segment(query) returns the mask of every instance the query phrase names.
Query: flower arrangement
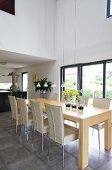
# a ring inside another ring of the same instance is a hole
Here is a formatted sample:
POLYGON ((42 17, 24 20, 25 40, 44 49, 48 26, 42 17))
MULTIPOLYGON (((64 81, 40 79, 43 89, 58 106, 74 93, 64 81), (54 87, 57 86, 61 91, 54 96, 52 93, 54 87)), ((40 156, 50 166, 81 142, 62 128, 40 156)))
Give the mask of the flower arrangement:
POLYGON ((42 78, 44 79, 41 79, 37 81, 34 82, 35 87, 35 91, 39 91, 38 90, 42 92, 51 91, 52 89, 52 82, 47 80, 47 78, 42 78))
POLYGON ((64 97, 65 101, 69 101, 69 102, 73 100, 74 97, 79 103, 79 91, 77 90, 64 90, 63 92, 62 90, 62 94, 64 97))

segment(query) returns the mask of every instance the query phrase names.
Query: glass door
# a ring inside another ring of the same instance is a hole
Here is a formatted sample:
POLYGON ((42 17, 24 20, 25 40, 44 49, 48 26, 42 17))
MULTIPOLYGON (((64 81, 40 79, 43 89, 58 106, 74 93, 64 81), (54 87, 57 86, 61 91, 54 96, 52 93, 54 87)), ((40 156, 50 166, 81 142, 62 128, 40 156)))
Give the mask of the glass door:
POLYGON ((77 89, 77 67, 71 67, 69 68, 65 68, 65 89, 77 89))
POLYGON ((103 64, 97 64, 93 65, 83 66, 82 77, 82 84, 83 94, 84 96, 93 97, 101 97, 102 99, 103 95, 103 64))
POLYGON ((24 73, 22 73, 22 89, 23 91, 27 91, 28 85, 28 73, 26 72, 24 73))

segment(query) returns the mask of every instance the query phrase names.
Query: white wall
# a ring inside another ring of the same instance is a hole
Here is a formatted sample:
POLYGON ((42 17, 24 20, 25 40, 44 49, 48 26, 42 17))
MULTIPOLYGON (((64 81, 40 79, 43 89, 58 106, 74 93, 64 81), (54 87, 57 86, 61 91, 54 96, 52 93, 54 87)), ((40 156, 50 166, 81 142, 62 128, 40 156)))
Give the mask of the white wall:
POLYGON ((7 75, 12 72, 16 70, 8 68, 2 67, 0 65, 0 83, 12 83, 12 76, 1 76, 3 75, 7 75))
MULTIPOLYGON (((56 25, 57 23, 55 38, 56 36, 55 43, 56 51, 55 53, 57 60, 56 62, 50 62, 38 65, 37 66, 28 68, 20 69, 19 72, 26 71, 28 71, 28 97, 30 98, 37 97, 38 92, 35 92, 33 83, 32 82, 32 74, 35 73, 39 74, 40 79, 41 78, 46 77, 50 80, 53 81, 55 80, 57 87, 55 90, 55 92, 59 93, 60 70, 60 66, 78 63, 88 62, 106 59, 111 59, 112 57, 112 38, 111 34, 112 26, 112 18, 110 18, 106 19, 106 0, 57 0, 57 20, 56 25), (64 59, 63 56, 63 46, 64 48, 64 59), (76 35, 76 40, 75 37, 75 33, 76 35), (54 78, 53 77, 54 74, 54 78)), ((45 25, 44 25, 47 21, 45 15, 43 17, 43 26, 41 23, 41 29, 43 30, 45 25)), ((44 31, 43 37, 43 41, 44 43, 44 38, 49 35, 47 35, 44 31)), ((43 13, 43 11, 40 11, 41 16, 43 13)), ((48 6, 47 3, 46 4, 48 8, 49 2, 48 4, 48 6)), ((44 44, 42 44, 42 45, 44 49, 44 44)), ((54 21, 50 21, 53 22, 54 24, 54 21)), ((54 5, 53 8, 55 8, 54 5)), ((50 29, 49 32, 50 34, 50 29)))
MULTIPOLYGON (((56 88, 53 88, 51 93, 48 93, 48 98, 51 94, 52 96, 52 93, 59 93, 59 73, 60 75, 59 67, 58 67, 56 62, 54 61, 51 62, 49 62, 42 64, 36 65, 32 67, 27 67, 22 69, 18 69, 17 72, 18 73, 19 73, 21 77, 21 73, 24 72, 28 72, 28 98, 37 98, 39 95, 39 91, 35 92, 35 88, 34 84, 32 80, 32 76, 33 74, 37 74, 37 75, 40 80, 40 78, 44 79, 42 78, 47 77, 49 81, 54 82, 56 84, 56 88)), ((21 83, 20 86, 21 88, 21 83)))
POLYGON ((52 59, 55 57, 54 52, 54 48, 55 40, 54 42, 55 33, 56 13, 56 0, 32 0, 34 1, 28 0, 15 0, 15 16, 0 10, 0 49, 3 50, 25 54, 42 57, 52 59))
MULTIPOLYGON (((63 49, 63 41, 64 43, 64 65, 72 64, 77 63, 88 62, 112 58, 112 49, 111 51, 112 43, 112 38, 111 34, 112 26, 112 17, 107 19, 106 16, 106 0, 57 0, 57 56, 58 58, 62 56, 63 54, 62 47, 63 49), (75 42, 75 31, 76 33, 76 45, 75 42), (75 2, 76 4, 76 9, 75 6, 75 2), (64 23, 63 21, 64 18, 64 23)), ((61 65, 63 65, 62 60, 60 64, 61 65)))

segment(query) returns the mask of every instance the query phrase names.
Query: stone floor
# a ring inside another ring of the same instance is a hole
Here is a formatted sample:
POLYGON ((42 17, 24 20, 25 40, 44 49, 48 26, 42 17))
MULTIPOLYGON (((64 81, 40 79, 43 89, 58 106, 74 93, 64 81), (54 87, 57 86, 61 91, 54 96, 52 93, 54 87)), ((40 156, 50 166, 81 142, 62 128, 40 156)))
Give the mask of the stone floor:
MULTIPOLYGON (((47 137, 44 138, 44 151, 42 154, 41 149, 41 138, 39 134, 35 136, 34 144, 32 147, 31 143, 31 139, 27 143, 25 139, 21 139, 20 134, 15 135, 15 125, 11 123, 10 113, 0 113, 0 170, 63 170, 61 169, 68 170, 79 170, 78 165, 78 141, 73 142, 69 145, 65 146, 65 168, 62 168, 61 146, 57 145, 53 144, 55 143, 51 143, 50 150, 50 157, 48 162, 47 153, 47 137)), ((94 133, 93 137, 90 128, 89 149, 89 166, 85 169, 88 170, 112 170, 112 150, 105 152, 103 148, 103 142, 101 144, 101 150, 99 151, 98 147, 97 132, 94 132, 94 133)), ((101 141, 103 141, 103 131, 101 133, 101 141)))

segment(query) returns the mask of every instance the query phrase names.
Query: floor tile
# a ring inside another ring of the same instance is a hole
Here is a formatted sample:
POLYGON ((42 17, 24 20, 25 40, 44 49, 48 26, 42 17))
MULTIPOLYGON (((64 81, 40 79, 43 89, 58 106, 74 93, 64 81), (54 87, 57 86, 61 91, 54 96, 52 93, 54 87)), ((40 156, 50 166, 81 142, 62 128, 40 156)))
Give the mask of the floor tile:
POLYGON ((102 167, 98 169, 98 170, 102 169, 100 170, 112 170, 112 159, 106 162, 105 163, 102 167))
POLYGON ((11 136, 7 137, 5 137, 0 139, 0 151, 7 148, 20 145, 19 141, 17 141, 17 139, 15 137, 11 136))
POLYGON ((0 130, 0 139, 4 137, 7 137, 11 135, 12 134, 10 134, 5 130, 1 129, 3 130, 0 130))
POLYGON ((3 168, 5 166, 3 162, 1 161, 1 157, 0 159, 0 170, 1 170, 1 168, 3 168))
POLYGON ((30 152, 23 147, 19 146, 21 147, 16 148, 15 146, 15 148, 11 147, 5 150, 4 150, 1 152, 0 153, 2 160, 4 160, 4 161, 6 165, 14 162, 22 161, 26 160, 30 157, 32 156, 30 152))
MULTIPOLYGON (((15 126, 14 121, 12 125, 10 113, 6 113, 0 114, 0 170, 80 170, 78 167, 78 150, 79 140, 75 141, 70 144, 65 146, 65 166, 66 167, 62 168, 62 151, 60 145, 56 144, 55 143, 51 141, 50 147, 50 151, 49 160, 47 155, 48 151, 48 139, 45 135, 44 140, 44 152, 41 152, 41 137, 42 136, 37 133, 36 132, 33 144, 32 146, 31 141, 31 133, 29 136, 29 141, 26 141, 23 137, 21 141, 20 138, 20 129, 19 127, 18 134, 15 133, 15 126)), ((98 144, 98 140, 97 131, 94 131, 94 135, 92 137, 92 131, 90 127, 89 136, 89 166, 83 170, 112 170, 112 149, 109 151, 105 151, 104 148, 103 137, 104 139, 103 130, 101 133, 101 148, 99 151, 98 144)))
POLYGON ((8 170, 48 170, 48 167, 40 160, 35 157, 32 157, 26 160, 11 164, 8 166, 8 170))

